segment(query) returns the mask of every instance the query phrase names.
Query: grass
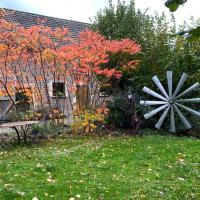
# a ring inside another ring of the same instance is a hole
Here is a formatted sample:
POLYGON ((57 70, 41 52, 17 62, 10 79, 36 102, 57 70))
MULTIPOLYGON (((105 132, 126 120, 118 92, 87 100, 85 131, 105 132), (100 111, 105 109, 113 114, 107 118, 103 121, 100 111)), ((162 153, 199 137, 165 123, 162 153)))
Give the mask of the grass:
POLYGON ((123 136, 119 137, 100 137, 90 136, 59 139, 54 140, 39 146, 29 147, 16 147, 7 151, 0 151, 0 199, 4 200, 15 199, 24 199, 31 200, 35 197, 40 200, 51 199, 61 200, 86 199, 103 199, 113 200, 132 199, 145 199, 149 200, 160 199, 178 200, 191 199, 200 199, 200 140, 185 137, 179 138, 170 136, 150 135, 140 137, 123 136))

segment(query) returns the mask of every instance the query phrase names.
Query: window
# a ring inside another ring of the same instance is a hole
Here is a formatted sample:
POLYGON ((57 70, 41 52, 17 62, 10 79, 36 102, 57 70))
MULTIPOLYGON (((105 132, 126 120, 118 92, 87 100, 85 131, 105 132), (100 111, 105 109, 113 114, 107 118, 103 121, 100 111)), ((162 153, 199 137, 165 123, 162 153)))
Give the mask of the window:
POLYGON ((101 91, 99 94, 99 97, 109 97, 109 96, 105 91, 101 91))
POLYGON ((32 92, 30 88, 25 88, 23 89, 19 88, 17 92, 15 94, 15 100, 18 111, 23 112, 24 112, 31 109, 32 96, 32 92))
POLYGON ((61 82, 53 82, 52 84, 53 96, 58 97, 64 97, 65 95, 65 83, 61 82))

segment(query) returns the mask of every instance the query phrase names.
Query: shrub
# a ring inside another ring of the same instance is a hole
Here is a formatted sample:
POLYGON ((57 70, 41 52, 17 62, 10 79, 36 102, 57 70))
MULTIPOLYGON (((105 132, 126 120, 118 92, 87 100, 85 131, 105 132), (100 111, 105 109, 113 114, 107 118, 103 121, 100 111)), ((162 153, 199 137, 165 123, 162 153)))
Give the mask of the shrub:
MULTIPOLYGON (((108 104, 107 106, 109 110, 109 112, 105 119, 106 122, 108 126, 112 126, 117 129, 132 129, 132 125, 131 120, 133 112, 131 109, 131 103, 128 97, 129 92, 121 92, 123 93, 119 93, 113 97, 112 101, 108 102, 108 104)), ((150 111, 150 107, 145 107, 141 106, 139 102, 144 97, 139 93, 138 93, 133 94, 133 95, 135 99, 135 107, 138 117, 143 121, 142 124, 143 127, 147 127, 152 128, 155 122, 153 118, 149 120, 142 120, 144 119, 143 117, 144 113, 148 112, 150 111)))
POLYGON ((108 125, 111 125, 117 128, 123 128, 127 129, 131 128, 131 115, 130 106, 128 100, 126 96, 120 95, 121 96, 114 97, 114 99, 108 103, 109 113, 107 117, 106 116, 106 121, 108 125))
POLYGON ((18 112, 15 110, 10 111, 8 114, 7 114, 5 119, 8 121, 14 122, 15 121, 22 121, 35 120, 36 118, 35 112, 33 111, 18 112))
POLYGON ((42 123, 31 126, 31 131, 34 136, 34 134, 37 135, 43 135, 48 136, 46 135, 52 136, 56 135, 61 134, 63 129, 62 130, 63 126, 59 125, 55 125, 55 124, 49 121, 50 122, 42 123))
POLYGON ((106 115, 108 110, 105 108, 98 108, 100 109, 96 109, 96 111, 86 111, 78 113, 75 118, 75 122, 71 125, 72 131, 74 133, 79 133, 84 134, 82 133, 87 133, 91 132, 95 130, 99 127, 103 125, 105 122, 104 117, 105 119, 105 113, 106 115))

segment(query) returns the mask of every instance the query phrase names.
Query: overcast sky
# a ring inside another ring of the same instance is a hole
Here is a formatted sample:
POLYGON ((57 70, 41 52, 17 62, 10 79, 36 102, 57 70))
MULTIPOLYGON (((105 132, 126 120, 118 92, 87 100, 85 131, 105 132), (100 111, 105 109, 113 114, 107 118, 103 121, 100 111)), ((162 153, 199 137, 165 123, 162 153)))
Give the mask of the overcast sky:
MULTIPOLYGON (((0 0, 0 7, 9 8, 29 12, 50 16, 85 22, 90 22, 90 18, 94 16, 98 10, 102 9, 108 5, 108 0, 0 0)), ((192 14, 196 18, 200 17, 200 0, 189 0, 185 5, 180 7, 177 12, 174 13, 178 24, 182 24, 185 19, 189 24, 189 20, 192 14)), ((156 11, 160 13, 163 11, 169 16, 169 11, 164 5, 165 0, 135 0, 137 9, 138 7, 144 12, 148 7, 149 9, 147 13, 150 14, 154 13, 156 11)), ((125 0, 127 3, 131 0, 125 0)), ((117 0, 112 1, 116 3, 117 0)))

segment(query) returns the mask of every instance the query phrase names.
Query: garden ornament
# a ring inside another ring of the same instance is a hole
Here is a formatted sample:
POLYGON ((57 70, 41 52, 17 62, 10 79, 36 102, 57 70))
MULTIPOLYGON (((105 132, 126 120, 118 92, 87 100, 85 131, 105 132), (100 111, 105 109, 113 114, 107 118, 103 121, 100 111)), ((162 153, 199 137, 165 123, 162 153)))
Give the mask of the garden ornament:
POLYGON ((128 98, 131 106, 130 110, 131 109, 132 116, 131 117, 131 124, 134 132, 137 133, 138 133, 138 131, 140 127, 142 124, 142 120, 138 117, 135 106, 135 97, 130 93, 129 95, 128 93, 128 98))
POLYGON ((183 73, 177 86, 174 92, 173 91, 173 87, 172 78, 173 72, 171 71, 167 71, 168 93, 166 91, 159 80, 157 76, 152 77, 152 79, 155 84, 159 89, 161 91, 162 95, 161 95, 146 87, 143 88, 143 91, 148 94, 152 96, 161 100, 163 101, 140 101, 141 106, 142 105, 161 105, 161 106, 150 112, 144 115, 145 119, 151 118, 151 117, 155 115, 159 112, 164 110, 164 111, 155 126, 158 129, 160 129, 168 113, 170 112, 170 132, 176 132, 175 113, 175 111, 186 129, 190 129, 192 127, 191 125, 185 117, 180 110, 181 109, 198 117, 200 117, 200 112, 194 110, 190 108, 183 105, 181 104, 184 103, 200 103, 200 98, 196 98, 184 99, 181 98, 198 88, 200 85, 198 82, 194 84, 183 92, 179 93, 182 87, 188 76, 186 73, 183 73))

